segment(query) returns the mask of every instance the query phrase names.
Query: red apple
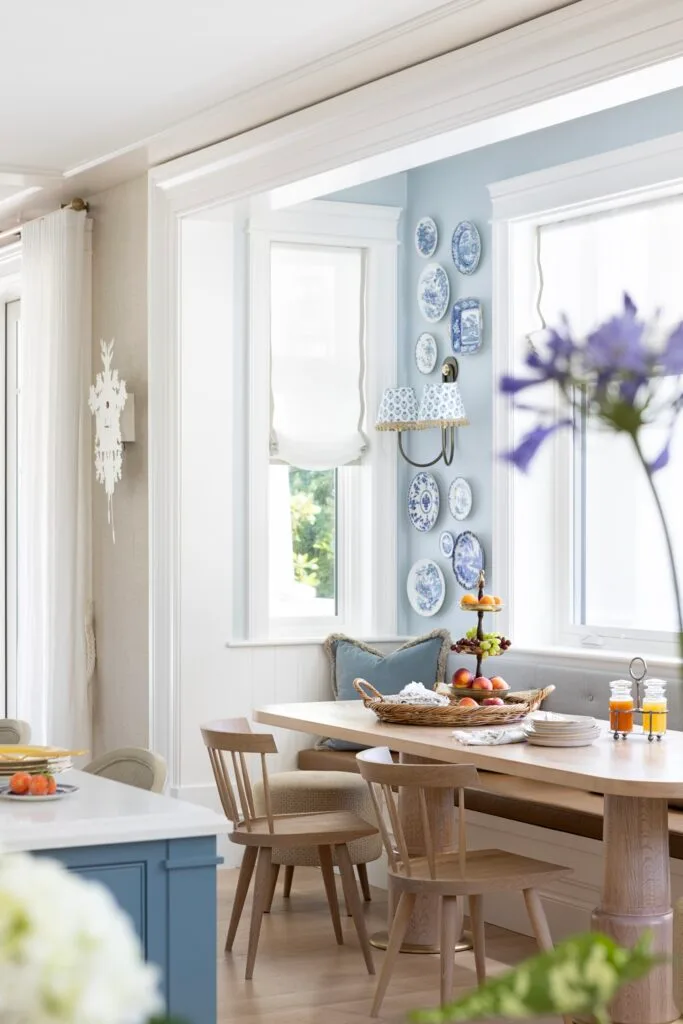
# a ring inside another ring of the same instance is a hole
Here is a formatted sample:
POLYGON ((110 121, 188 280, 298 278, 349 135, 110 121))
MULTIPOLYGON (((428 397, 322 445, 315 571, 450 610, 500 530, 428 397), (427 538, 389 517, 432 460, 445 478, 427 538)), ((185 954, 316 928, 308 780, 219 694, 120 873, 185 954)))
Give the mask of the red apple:
POLYGON ((493 686, 491 681, 489 678, 482 676, 478 676, 473 680, 472 685, 472 689, 483 690, 492 690, 493 686))
POLYGON ((470 671, 465 668, 460 668, 453 674, 452 681, 453 688, 469 688, 472 684, 473 677, 470 671))
POLYGON ((487 697, 482 700, 482 705, 491 706, 499 706, 504 705, 504 701, 498 697, 487 697))
POLYGON ((491 678, 491 682, 494 690, 509 690, 509 685, 501 676, 495 676, 491 678))

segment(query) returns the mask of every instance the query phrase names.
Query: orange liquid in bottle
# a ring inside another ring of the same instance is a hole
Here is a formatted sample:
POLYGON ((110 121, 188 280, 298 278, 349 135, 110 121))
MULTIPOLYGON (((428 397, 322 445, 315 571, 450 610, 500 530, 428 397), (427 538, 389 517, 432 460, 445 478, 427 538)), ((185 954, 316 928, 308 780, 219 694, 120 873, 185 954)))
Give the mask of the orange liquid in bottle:
POLYGON ((609 702, 610 720, 610 728, 611 732, 627 733, 633 730, 634 715, 633 711, 634 707, 632 698, 611 698, 609 702))

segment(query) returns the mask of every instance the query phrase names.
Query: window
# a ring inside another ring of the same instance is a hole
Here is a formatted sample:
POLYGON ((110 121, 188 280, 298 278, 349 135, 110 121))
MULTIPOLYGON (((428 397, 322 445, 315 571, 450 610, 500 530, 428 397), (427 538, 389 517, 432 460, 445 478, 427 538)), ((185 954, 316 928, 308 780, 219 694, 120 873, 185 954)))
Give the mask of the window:
MULTIPOLYGON (((505 561, 516 641, 525 646, 564 646, 632 650, 665 656, 675 655, 676 615, 667 552, 653 497, 630 440, 583 421, 575 424, 575 432, 559 434, 534 465, 528 478, 505 479, 506 469, 496 468, 500 514, 496 536, 500 550, 508 552, 505 561), (502 500, 513 508, 507 526, 502 523, 502 500)), ((539 317, 552 326, 564 312, 579 337, 620 308, 626 290, 647 319, 659 311, 664 328, 683 320, 683 294, 679 285, 683 261, 683 183, 664 196, 657 184, 627 199, 617 191, 616 178, 614 192, 558 212, 544 210, 535 216, 510 222, 498 230, 498 240, 514 260, 524 260, 524 270, 508 272, 506 284, 516 288, 512 311, 510 360, 513 366, 528 333, 540 327, 539 317)), ((683 426, 679 421, 669 466, 657 474, 657 485, 672 533, 679 574, 683 573, 683 520, 679 514, 683 468, 683 426)), ((529 414, 499 408, 498 434, 501 450, 528 428, 529 414)), ((662 448, 664 428, 651 427, 644 439, 653 456, 662 448)), ((662 398, 675 384, 662 382, 662 398)))
POLYGON ((16 713, 16 638, 17 634, 16 613, 17 584, 16 567, 17 543, 17 420, 19 341, 20 322, 19 277, 20 259, 18 246, 13 246, 4 252, 0 252, 0 713, 11 716, 16 713))
POLYGON ((249 636, 255 640, 288 637, 319 638, 336 629, 371 635, 394 635, 396 610, 381 600, 374 572, 394 563, 395 521, 395 454, 368 426, 368 407, 374 411, 382 386, 395 377, 396 229, 399 210, 339 203, 315 202, 253 219, 250 224, 250 328, 249 535, 249 636), (267 518, 266 543, 262 531, 263 509, 267 518))

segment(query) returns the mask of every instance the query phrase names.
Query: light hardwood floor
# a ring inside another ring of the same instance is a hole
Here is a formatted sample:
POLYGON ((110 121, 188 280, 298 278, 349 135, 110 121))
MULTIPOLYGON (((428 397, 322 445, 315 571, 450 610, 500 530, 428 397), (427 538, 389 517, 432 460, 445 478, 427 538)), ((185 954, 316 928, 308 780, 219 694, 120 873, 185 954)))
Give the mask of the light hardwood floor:
MULTIPOLYGON (((312 869, 296 869, 291 901, 284 901, 280 881, 270 914, 264 918, 253 981, 244 982, 250 905, 248 901, 231 955, 222 953, 238 871, 219 871, 218 905, 218 1024, 370 1024, 369 1010, 377 978, 368 977, 351 920, 343 917, 344 947, 336 945, 320 873, 312 869)), ((432 1006, 439 1000, 439 956, 402 955, 383 1004, 381 1021, 385 1024, 404 1024, 408 1010, 432 1006)), ((532 939, 487 925, 487 972, 490 977, 538 951, 532 939)), ((455 966, 455 995, 477 985, 473 952, 457 954, 455 966)), ((373 888, 373 903, 364 905, 370 933, 386 927, 386 894, 373 888)), ((378 973, 384 953, 373 950, 378 973)), ((340 878, 336 876, 340 901, 342 897, 340 878)), ((520 921, 524 916, 524 905, 520 898, 520 921)), ((539 1020, 535 1024, 550 1024, 539 1020)))

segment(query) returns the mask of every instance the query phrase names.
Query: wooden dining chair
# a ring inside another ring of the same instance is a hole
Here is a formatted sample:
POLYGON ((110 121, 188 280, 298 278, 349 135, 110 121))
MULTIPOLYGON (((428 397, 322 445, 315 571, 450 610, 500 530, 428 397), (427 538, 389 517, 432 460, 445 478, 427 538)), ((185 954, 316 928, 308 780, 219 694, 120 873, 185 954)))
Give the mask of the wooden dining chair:
POLYGON ((485 954, 483 899, 484 894, 519 890, 523 894, 531 925, 541 951, 552 949, 552 940, 538 891, 539 886, 568 873, 568 868, 497 850, 467 851, 464 790, 479 786, 477 770, 473 766, 438 764, 394 764, 388 748, 375 748, 357 753, 360 772, 368 784, 388 858, 390 874, 400 895, 391 929, 385 958, 377 985, 370 1015, 377 1017, 418 896, 427 894, 439 896, 441 920, 440 952, 441 964, 441 1002, 443 1006, 452 1000, 455 948, 462 924, 461 901, 468 897, 477 979, 480 984, 485 981, 485 954), (433 789, 450 789, 458 793, 458 849, 436 853, 432 824, 428 811, 427 793, 433 789), (411 790, 420 811, 425 856, 411 856, 398 808, 400 790, 411 790))
POLYGON ((246 718, 211 723, 200 730, 208 752, 224 812, 234 826, 229 840, 245 847, 225 945, 226 951, 231 951, 253 873, 256 867, 245 977, 249 981, 253 974, 263 915, 269 910, 278 867, 272 863, 272 849, 309 846, 317 848, 322 875, 337 944, 344 944, 333 866, 333 855, 339 868, 346 902, 352 916, 369 975, 375 973, 361 902, 348 849, 348 843, 377 833, 377 828, 350 811, 329 811, 289 814, 273 814, 266 755, 278 752, 272 734, 253 733, 246 718), (265 814, 256 815, 253 790, 246 758, 248 754, 259 755, 265 814))

